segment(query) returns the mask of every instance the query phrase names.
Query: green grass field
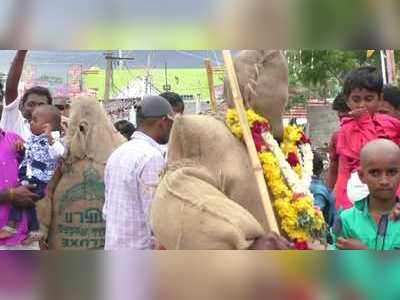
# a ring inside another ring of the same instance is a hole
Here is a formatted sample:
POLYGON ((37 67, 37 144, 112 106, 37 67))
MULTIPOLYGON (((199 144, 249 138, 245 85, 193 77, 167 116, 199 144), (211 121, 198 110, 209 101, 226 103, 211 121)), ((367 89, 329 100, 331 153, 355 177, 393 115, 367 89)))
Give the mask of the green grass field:
MULTIPOLYGON (((168 77, 168 83, 171 87, 171 91, 176 92, 182 95, 195 95, 200 94, 201 99, 210 99, 208 87, 207 74, 205 69, 168 69, 167 73, 168 77)), ((111 97, 118 94, 119 90, 123 90, 127 86, 130 81, 134 80, 138 77, 144 77, 146 70, 142 69, 122 70, 114 70, 114 87, 111 91, 111 97)), ((103 98, 104 93, 105 71, 100 69, 98 74, 88 74, 84 76, 84 83, 86 88, 97 90, 99 99, 103 98)), ((150 72, 153 84, 158 90, 163 91, 163 87, 165 84, 165 76, 164 69, 152 69, 150 72)), ((223 83, 223 79, 216 76, 214 78, 214 85, 219 85, 223 83)))

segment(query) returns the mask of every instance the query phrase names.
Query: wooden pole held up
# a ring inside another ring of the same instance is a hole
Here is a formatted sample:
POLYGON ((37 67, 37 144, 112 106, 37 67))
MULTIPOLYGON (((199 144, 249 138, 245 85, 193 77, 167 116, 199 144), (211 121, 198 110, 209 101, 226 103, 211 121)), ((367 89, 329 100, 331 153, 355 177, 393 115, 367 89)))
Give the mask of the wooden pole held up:
POLYGON ((238 114, 240 123, 243 133, 244 139, 250 158, 256 179, 267 221, 270 230, 279 234, 279 227, 274 212, 265 179, 263 171, 249 125, 246 115, 245 109, 238 82, 230 50, 223 50, 222 52, 232 92, 234 104, 238 114))
POLYGON ((217 111, 217 104, 215 92, 214 88, 213 71, 210 59, 205 59, 204 61, 207 72, 208 82, 210 97, 212 111, 215 112, 217 111))

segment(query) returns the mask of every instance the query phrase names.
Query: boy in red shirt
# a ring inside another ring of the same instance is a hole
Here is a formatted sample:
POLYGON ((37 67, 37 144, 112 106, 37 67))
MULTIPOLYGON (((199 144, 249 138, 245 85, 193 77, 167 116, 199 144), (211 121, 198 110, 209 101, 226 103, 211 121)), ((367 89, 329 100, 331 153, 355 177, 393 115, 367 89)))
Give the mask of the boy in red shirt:
MULTIPOLYGON (((357 172, 360 165, 360 153, 363 146, 375 139, 382 138, 391 140, 397 144, 400 144, 400 120, 386 114, 377 113, 381 107, 382 99, 383 80, 381 75, 375 67, 369 66, 365 66, 352 71, 346 78, 343 89, 343 92, 347 99, 347 104, 351 110, 349 117, 343 118, 338 136, 337 151, 339 155, 339 169, 335 192, 336 198, 336 207, 338 210, 352 207, 353 203, 348 196, 348 182, 351 177, 357 177, 357 172)), ((360 195, 360 199, 365 197, 360 195)))

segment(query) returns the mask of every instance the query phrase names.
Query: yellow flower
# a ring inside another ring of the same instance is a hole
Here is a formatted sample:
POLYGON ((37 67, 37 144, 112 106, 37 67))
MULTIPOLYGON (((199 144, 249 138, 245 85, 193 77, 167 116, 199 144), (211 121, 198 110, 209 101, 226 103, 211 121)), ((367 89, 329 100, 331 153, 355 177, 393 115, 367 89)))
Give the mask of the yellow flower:
MULTIPOLYGON (((235 109, 228 109, 226 116, 226 123, 228 127, 235 136, 240 139, 243 139, 243 134, 242 129, 240 125, 239 117, 235 109)), ((255 122, 259 121, 260 122, 266 122, 268 121, 264 118, 263 118, 257 114, 252 110, 247 110, 246 112, 246 116, 248 120, 250 128, 252 128, 255 122)))
POLYGON ((302 168, 301 164, 299 164, 295 166, 294 169, 294 170, 299 177, 301 178, 302 176, 302 168))
POLYGON ((255 112, 254 110, 250 109, 246 111, 247 118, 250 125, 251 128, 256 121, 260 122, 267 122, 267 120, 256 113, 255 112))
POLYGON ((288 140, 290 142, 295 143, 301 139, 302 134, 302 130, 298 127, 294 125, 289 125, 285 128, 284 135, 284 139, 288 140))
MULTIPOLYGON (((268 151, 258 153, 266 181, 274 200, 274 206, 281 221, 281 227, 291 240, 295 240, 299 242, 308 242, 311 238, 311 230, 323 232, 325 225, 322 213, 314 208, 312 199, 308 196, 297 199, 293 199, 293 194, 286 181, 280 168, 278 160, 272 152, 268 151), (300 226, 299 217, 303 218, 306 214, 307 225, 300 226)), ((290 153, 295 153, 298 157, 299 153, 297 143, 302 135, 302 130, 296 126, 286 126, 284 134, 284 140, 281 146, 282 150, 286 156, 290 153)), ((226 124, 233 134, 239 139, 243 139, 243 133, 240 124, 237 112, 233 109, 229 109, 226 116, 226 124)), ((246 115, 251 129, 255 122, 268 122, 265 118, 261 117, 252 110, 247 110, 246 115)), ((293 169, 300 177, 302 173, 302 168, 300 164, 293 169)))
POLYGON ((306 242, 310 240, 310 236, 305 232, 301 230, 293 230, 291 233, 291 238, 298 241, 299 242, 306 242))

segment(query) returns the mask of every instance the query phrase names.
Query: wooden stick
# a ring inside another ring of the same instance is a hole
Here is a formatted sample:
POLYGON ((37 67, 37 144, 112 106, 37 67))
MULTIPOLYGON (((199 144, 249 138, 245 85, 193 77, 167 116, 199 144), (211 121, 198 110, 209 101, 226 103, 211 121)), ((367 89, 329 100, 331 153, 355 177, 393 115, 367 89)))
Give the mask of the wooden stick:
POLYGON ((246 115, 242 97, 240 91, 238 82, 230 50, 223 50, 223 55, 229 80, 235 106, 238 113, 240 124, 243 132, 244 140, 246 145, 257 182, 262 202, 268 225, 270 230, 279 234, 279 229, 269 195, 265 179, 264 174, 252 135, 246 115))
POLYGON ((205 59, 204 61, 207 72, 208 82, 209 90, 210 94, 211 106, 213 112, 216 112, 217 110, 217 105, 214 87, 213 72, 213 71, 210 59, 205 59))

